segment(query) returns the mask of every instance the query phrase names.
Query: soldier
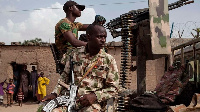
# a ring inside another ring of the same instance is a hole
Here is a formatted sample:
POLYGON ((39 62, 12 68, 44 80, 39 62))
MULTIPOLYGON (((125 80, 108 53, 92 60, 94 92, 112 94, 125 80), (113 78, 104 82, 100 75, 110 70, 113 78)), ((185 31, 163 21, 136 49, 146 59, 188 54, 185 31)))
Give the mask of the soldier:
MULTIPOLYGON (((78 40, 78 31, 85 31, 89 24, 83 24, 78 22, 74 22, 76 18, 81 16, 81 10, 82 12, 85 8, 85 6, 84 5, 80 5, 77 3, 73 1, 68 1, 64 4, 63 9, 66 14, 66 17, 62 19, 56 24, 55 29, 55 43, 58 50, 57 58, 59 61, 62 57, 64 53, 68 52, 69 55, 71 51, 70 47, 77 47, 84 46, 88 43, 80 40, 78 40)), ((99 15, 98 14, 95 18, 94 24, 96 22, 103 24, 106 22, 105 18, 99 15)), ((60 69, 61 69, 61 72, 64 68, 65 67, 61 64, 57 65, 56 64, 57 70, 60 69)), ((88 39, 83 39, 86 40, 88 39)))
POLYGON ((70 46, 78 47, 81 46, 85 46, 86 44, 86 42, 81 41, 77 39, 78 37, 78 30, 80 31, 84 31, 87 27, 89 25, 84 25, 78 22, 74 22, 76 18, 81 16, 81 10, 82 12, 85 8, 85 6, 84 5, 80 5, 73 1, 68 1, 64 4, 63 9, 66 14, 66 17, 58 22, 55 27, 55 42, 57 47, 61 54, 61 55, 65 53, 66 53, 67 48, 70 46))
MULTIPOLYGON (((107 33, 104 27, 98 24, 92 24, 87 28, 86 33, 88 39, 88 43, 85 47, 83 46, 73 50, 71 54, 72 56, 72 61, 74 62, 73 71, 74 69, 75 83, 80 86, 79 87, 77 94, 77 111, 80 112, 99 112, 106 111, 107 105, 106 107, 106 102, 109 98, 116 97, 119 87, 119 76, 117 67, 115 59, 110 55, 105 52, 103 48, 105 44, 107 35, 107 33)), ((44 101, 56 98, 57 96, 62 95, 64 90, 66 90, 66 89, 58 84, 57 84, 55 88, 51 94, 45 97, 42 101, 44 101)), ((68 84, 69 84, 69 81, 68 81, 70 69, 69 66, 69 61, 66 61, 65 72, 63 72, 59 80, 57 81, 62 81, 68 84)), ((61 111, 66 111, 66 108, 62 107, 60 107, 53 110, 54 112, 61 111)), ((69 60, 69 55, 66 55, 64 59, 69 60)))
MULTIPOLYGON (((84 5, 80 5, 77 3, 73 1, 68 1, 64 4, 63 9, 66 14, 66 17, 58 22, 55 27, 55 42, 57 47, 59 51, 61 56, 60 58, 62 58, 62 56, 65 52, 66 54, 67 49, 72 46, 75 47, 85 46, 88 43, 79 40, 77 39, 78 37, 78 31, 85 31, 89 24, 82 24, 78 22, 74 22, 76 18, 81 16, 81 10, 82 12, 85 8, 85 6, 84 5)), ((106 20, 105 19, 104 17, 97 15, 95 19, 96 22, 104 24, 106 20)))

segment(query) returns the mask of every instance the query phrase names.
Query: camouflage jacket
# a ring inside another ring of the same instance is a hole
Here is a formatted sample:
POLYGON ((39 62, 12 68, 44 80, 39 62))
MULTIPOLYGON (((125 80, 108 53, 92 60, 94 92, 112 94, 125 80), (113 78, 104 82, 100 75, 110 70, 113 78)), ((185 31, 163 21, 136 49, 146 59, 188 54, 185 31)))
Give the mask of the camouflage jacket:
MULTIPOLYGON (((79 84, 78 94, 77 96, 87 94, 93 92, 96 94, 99 103, 92 105, 94 106, 92 107, 99 109, 103 106, 104 109, 105 105, 101 105, 101 106, 98 104, 103 102, 112 97, 116 97, 119 87, 119 76, 116 62, 114 58, 103 50, 100 50, 100 51, 97 55, 90 57, 89 53, 86 53, 86 51, 85 47, 79 47, 79 48, 72 50, 74 51, 70 54, 73 56, 74 66, 74 71, 75 83, 77 84, 79 83, 79 84), (99 60, 94 67, 89 73, 80 83, 79 82, 80 81, 80 80, 87 71, 93 64, 93 63, 98 60, 99 60)), ((66 73, 63 73, 58 81, 62 81, 68 84, 69 84, 68 79, 68 75, 70 71, 68 58, 69 60, 69 55, 65 55, 62 57, 66 59, 66 64, 65 69, 66 73)), ((61 95, 64 88, 59 85, 57 85, 54 90, 53 92, 58 94, 58 96, 61 92, 61 95)))
POLYGON ((67 51, 64 51, 68 48, 67 47, 71 46, 71 44, 63 39, 64 38, 63 34, 68 31, 72 31, 72 32, 77 39, 78 37, 78 30, 84 25, 78 22, 73 22, 75 23, 70 22, 67 18, 63 18, 65 19, 62 19, 56 24, 55 29, 55 43, 57 47, 61 54, 62 55, 67 51))

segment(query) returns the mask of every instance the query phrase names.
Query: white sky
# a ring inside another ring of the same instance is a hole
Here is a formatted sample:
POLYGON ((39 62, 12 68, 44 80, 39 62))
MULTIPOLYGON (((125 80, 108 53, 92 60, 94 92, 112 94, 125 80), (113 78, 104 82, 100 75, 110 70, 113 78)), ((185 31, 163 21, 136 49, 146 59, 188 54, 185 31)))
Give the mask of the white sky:
MULTIPOLYGON (((65 13, 63 12, 62 7, 66 0, 56 0, 58 1, 52 0, 0 0, 0 42, 5 42, 7 46, 12 42, 17 42, 36 38, 40 38, 44 41, 49 42, 54 42, 54 28, 56 23, 61 19, 65 17, 65 13), (58 9, 52 9, 50 8, 60 8, 58 9), (41 10, 34 10, 36 9, 43 9, 41 10), (16 11, 18 12, 11 12, 16 11)), ((75 0, 77 3, 86 5, 86 9, 82 13, 82 17, 75 19, 82 23, 86 23, 88 24, 93 22, 96 14, 104 16, 108 22, 113 19, 120 16, 122 14, 126 13, 131 10, 143 9, 148 7, 148 0, 91 0, 75 0), (123 4, 117 4, 121 2, 123 4)), ((187 31, 191 30, 191 26, 194 27, 200 27, 197 22, 200 22, 200 13, 199 15, 200 7, 200 0, 195 0, 195 3, 184 6, 170 11, 170 27, 173 21, 175 23, 174 32, 174 36, 178 35, 177 34, 177 30, 182 30, 178 27, 182 26, 177 23, 186 23, 192 20, 190 27, 186 25, 187 31)), ((120 37, 113 39, 108 31, 107 42, 112 41, 120 41, 120 37)), ((170 4, 171 3, 179 0, 168 0, 170 4)))

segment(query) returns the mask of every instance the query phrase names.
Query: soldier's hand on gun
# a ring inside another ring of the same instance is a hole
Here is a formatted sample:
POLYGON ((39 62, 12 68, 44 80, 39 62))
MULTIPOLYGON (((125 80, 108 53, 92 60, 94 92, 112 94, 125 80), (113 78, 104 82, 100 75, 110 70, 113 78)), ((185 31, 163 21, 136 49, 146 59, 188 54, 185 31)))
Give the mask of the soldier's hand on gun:
POLYGON ((93 93, 89 93, 91 94, 87 94, 80 97, 77 101, 79 103, 83 106, 85 107, 90 106, 96 102, 97 100, 97 98, 95 94, 93 93))
POLYGON ((42 102, 54 99, 58 96, 54 93, 53 93, 51 94, 50 94, 46 96, 41 100, 42 102))

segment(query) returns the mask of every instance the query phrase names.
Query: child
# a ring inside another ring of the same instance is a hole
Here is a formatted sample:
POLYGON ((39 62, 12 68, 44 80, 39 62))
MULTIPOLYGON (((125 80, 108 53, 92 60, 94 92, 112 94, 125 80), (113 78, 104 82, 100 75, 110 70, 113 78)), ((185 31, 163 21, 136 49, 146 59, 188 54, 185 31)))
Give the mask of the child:
POLYGON ((19 106, 23 107, 22 106, 22 100, 24 99, 24 95, 21 88, 20 87, 17 95, 19 106))
POLYGON ((11 105, 13 102, 13 97, 15 85, 13 83, 13 79, 9 79, 9 82, 7 88, 7 106, 11 106, 11 105))
POLYGON ((4 90, 3 86, 6 80, 5 81, 0 83, 0 105, 3 105, 3 97, 4 95, 3 88, 4 90))

